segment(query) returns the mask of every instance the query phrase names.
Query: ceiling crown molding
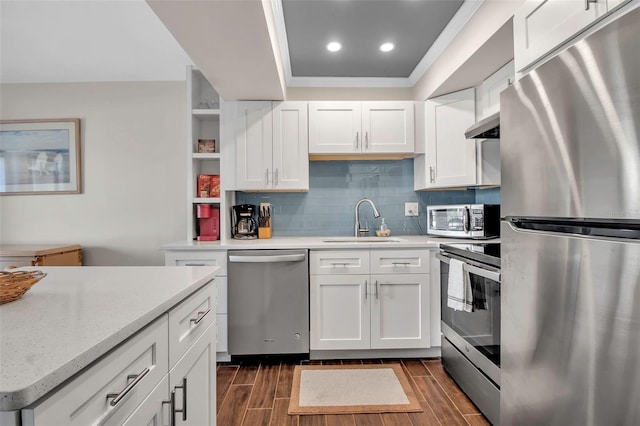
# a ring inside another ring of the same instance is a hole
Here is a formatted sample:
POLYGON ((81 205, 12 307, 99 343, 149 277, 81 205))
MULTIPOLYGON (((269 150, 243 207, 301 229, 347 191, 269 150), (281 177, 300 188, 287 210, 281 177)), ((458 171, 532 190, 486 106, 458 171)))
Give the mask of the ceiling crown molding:
POLYGON ((287 39, 282 0, 270 0, 274 17, 278 44, 280 49, 282 66, 285 74, 285 80, 288 87, 360 87, 383 88, 398 87, 402 88, 413 87, 451 42, 474 14, 486 0, 465 0, 459 9, 412 72, 408 78, 360 77, 292 77, 290 55, 287 39))

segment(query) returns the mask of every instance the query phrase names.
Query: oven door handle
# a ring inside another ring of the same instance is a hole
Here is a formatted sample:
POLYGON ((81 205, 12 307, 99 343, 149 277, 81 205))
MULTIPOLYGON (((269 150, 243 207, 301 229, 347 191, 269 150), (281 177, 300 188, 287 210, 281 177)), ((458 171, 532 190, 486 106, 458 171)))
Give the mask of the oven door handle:
MULTIPOLYGON (((484 278, 492 280, 497 282, 501 282, 501 272, 478 267, 465 262, 462 269, 466 272, 474 274, 484 278)), ((441 253, 436 253, 435 255, 437 259, 445 263, 449 264, 452 257, 445 255, 441 253)))
POLYGON ((491 271, 486 269, 481 268, 465 263, 463 266, 463 271, 472 274, 477 275, 484 278, 498 282, 501 282, 501 276, 500 272, 491 271))

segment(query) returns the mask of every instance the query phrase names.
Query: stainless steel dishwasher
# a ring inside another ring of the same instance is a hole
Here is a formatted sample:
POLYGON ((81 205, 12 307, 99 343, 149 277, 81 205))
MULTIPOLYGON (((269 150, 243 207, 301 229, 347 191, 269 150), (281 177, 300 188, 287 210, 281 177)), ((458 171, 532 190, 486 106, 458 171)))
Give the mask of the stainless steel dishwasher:
POLYGON ((228 329, 229 333, 228 346, 230 355, 309 354, 309 283, 308 250, 229 250, 228 255, 228 329))

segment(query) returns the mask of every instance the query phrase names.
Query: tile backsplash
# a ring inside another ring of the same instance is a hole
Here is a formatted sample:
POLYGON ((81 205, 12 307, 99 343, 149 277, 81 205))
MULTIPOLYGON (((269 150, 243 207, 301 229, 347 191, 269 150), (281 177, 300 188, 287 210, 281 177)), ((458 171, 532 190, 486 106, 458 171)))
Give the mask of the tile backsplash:
POLYGON ((392 235, 413 235, 426 233, 426 205, 470 203, 476 202, 477 193, 489 191, 482 194, 483 198, 499 203, 499 188, 489 190, 413 191, 413 159, 399 160, 361 161, 328 161, 310 162, 310 187, 307 193, 236 193, 236 204, 257 204, 261 202, 268 202, 272 204, 272 223, 274 236, 345 236, 354 234, 355 205, 360 198, 368 198, 373 201, 381 214, 380 218, 374 218, 371 206, 366 203, 361 205, 360 210, 361 223, 369 225, 370 235, 375 235, 375 229, 379 228, 381 217, 385 219, 392 235), (404 202, 419 202, 419 217, 404 217, 404 202))

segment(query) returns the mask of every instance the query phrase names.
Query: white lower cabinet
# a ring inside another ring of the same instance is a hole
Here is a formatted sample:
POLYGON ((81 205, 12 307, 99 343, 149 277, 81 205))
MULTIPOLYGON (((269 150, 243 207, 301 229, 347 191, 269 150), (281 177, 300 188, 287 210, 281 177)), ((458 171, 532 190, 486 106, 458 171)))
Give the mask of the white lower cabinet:
POLYGON ((102 424, 109 425, 122 423, 151 392, 167 373, 168 365, 168 338, 167 315, 162 316, 81 374, 66 385, 32 408, 22 410, 22 422, 24 426, 69 425, 77 425, 102 424))
POLYGON ((63 386, 33 406, 22 410, 22 426, 85 425, 216 425, 215 399, 216 386, 215 283, 209 283, 148 325, 63 386))
POLYGON ((191 425, 195 426, 215 424, 216 410, 216 367, 215 324, 209 327, 183 357, 176 364, 169 373, 170 400, 175 408, 171 413, 175 420, 170 425, 191 425))
POLYGON ((311 275, 310 280, 310 350, 410 349, 430 347, 429 310, 430 292, 428 250, 379 250, 337 251, 311 251, 310 260, 311 275), (370 265, 369 274, 334 273, 341 269, 346 272, 347 268, 342 266, 340 259, 345 259, 345 263, 354 258, 362 259, 359 264, 370 265), (323 268, 328 259, 337 267, 323 268))
POLYGON ((430 346, 429 313, 429 274, 395 274, 393 275, 372 275, 370 286, 373 292, 370 296, 371 310, 371 349, 425 348, 430 346))
POLYGON ((121 424, 124 426, 130 426, 151 425, 155 426, 170 425, 170 410, 168 384, 168 377, 165 376, 148 397, 143 401, 129 418, 121 424))
POLYGON ((311 275, 310 280, 310 313, 311 323, 310 338, 310 348, 326 350, 345 349, 370 349, 370 304, 368 298, 368 275, 311 275))
POLYGON ((220 268, 216 275, 217 304, 216 307, 216 336, 217 360, 222 362, 231 360, 228 351, 228 337, 227 322, 228 318, 227 301, 227 250, 167 250, 165 254, 165 266, 217 266, 220 268))

